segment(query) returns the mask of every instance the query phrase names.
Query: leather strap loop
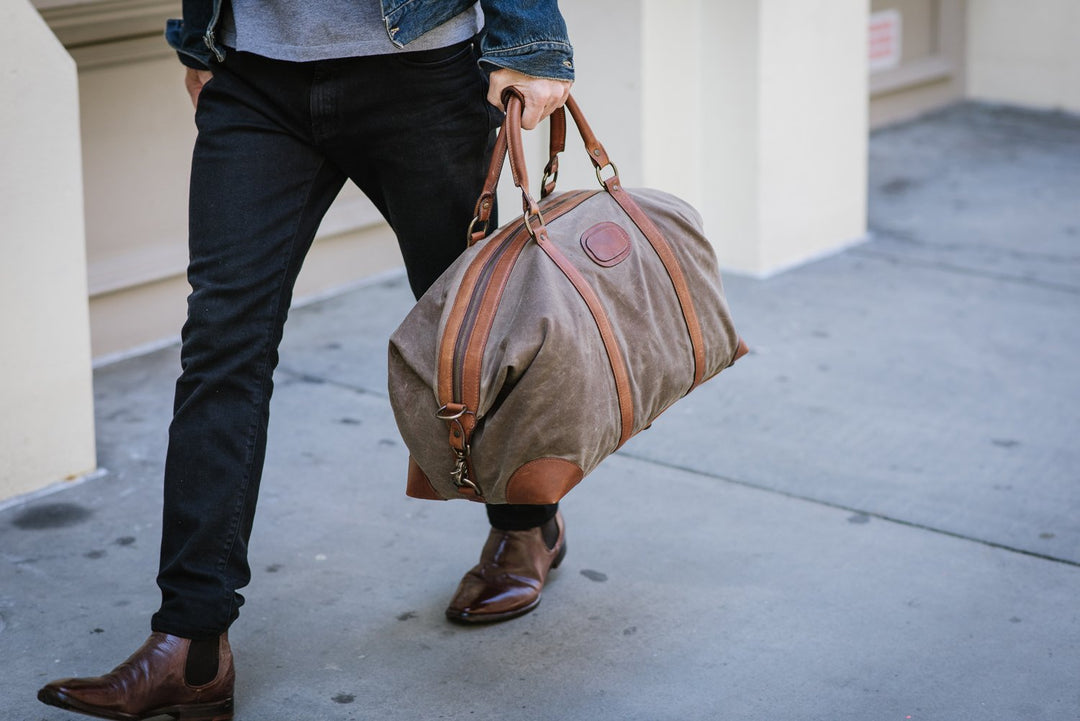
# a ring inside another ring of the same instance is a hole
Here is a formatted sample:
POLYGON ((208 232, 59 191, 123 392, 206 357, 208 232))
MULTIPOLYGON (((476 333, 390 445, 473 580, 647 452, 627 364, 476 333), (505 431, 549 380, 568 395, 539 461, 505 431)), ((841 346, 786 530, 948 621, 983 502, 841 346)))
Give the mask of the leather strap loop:
POLYGON ((612 163, 603 146, 596 137, 573 97, 569 95, 566 102, 566 107, 577 126, 590 160, 596 168, 600 169, 612 163))
MULTIPOLYGON (((521 92, 511 86, 503 91, 502 100, 506 110, 502 127, 496 141, 483 187, 475 207, 474 219, 469 232, 469 245, 473 244, 485 236, 493 207, 498 181, 501 175, 505 159, 509 159, 514 184, 522 191, 523 210, 527 216, 535 215, 538 205, 530 194, 522 135, 521 120, 525 100, 521 92)), ((597 170, 613 165, 603 146, 596 137, 573 97, 568 96, 565 106, 556 109, 549 117, 549 159, 544 171, 540 198, 544 199, 554 191, 558 172, 558 155, 565 150, 566 126, 566 112, 568 111, 578 129, 591 162, 597 170)))

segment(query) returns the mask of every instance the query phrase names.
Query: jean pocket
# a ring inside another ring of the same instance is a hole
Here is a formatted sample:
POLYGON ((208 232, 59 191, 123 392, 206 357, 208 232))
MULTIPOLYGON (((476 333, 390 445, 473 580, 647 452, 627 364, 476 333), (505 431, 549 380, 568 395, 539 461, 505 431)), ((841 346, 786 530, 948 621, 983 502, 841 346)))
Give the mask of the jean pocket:
POLYGON ((472 55, 472 41, 471 39, 440 48, 398 53, 393 56, 400 62, 407 65, 419 68, 433 69, 451 66, 472 55))

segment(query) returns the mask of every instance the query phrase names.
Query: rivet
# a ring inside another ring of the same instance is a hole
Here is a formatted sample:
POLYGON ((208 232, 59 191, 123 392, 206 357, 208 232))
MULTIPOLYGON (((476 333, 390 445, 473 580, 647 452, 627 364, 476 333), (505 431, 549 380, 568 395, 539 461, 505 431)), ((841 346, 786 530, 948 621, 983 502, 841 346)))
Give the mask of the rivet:
POLYGON ((594 148, 593 151, 592 151, 595 156, 599 156, 600 154, 600 149, 598 148, 594 148))

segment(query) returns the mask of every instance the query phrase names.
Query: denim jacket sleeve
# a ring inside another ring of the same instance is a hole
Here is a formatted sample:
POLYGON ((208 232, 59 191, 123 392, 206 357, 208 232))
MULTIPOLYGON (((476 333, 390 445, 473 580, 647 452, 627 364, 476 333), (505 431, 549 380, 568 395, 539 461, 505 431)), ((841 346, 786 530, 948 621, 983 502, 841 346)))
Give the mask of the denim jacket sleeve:
MULTIPOLYGON (((481 66, 489 71, 501 68, 509 68, 531 76, 565 80, 574 79, 573 52, 567 36, 567 30, 556 0, 479 0, 484 16, 484 28, 480 38, 481 66)), ((471 7, 475 0, 381 0, 388 35, 395 46, 401 48, 435 27, 471 7)))
MULTIPOLYGON (((563 80, 574 80, 573 50, 568 40, 566 26, 555 0, 481 0, 485 24, 480 41, 480 65, 489 71, 505 67, 531 76, 563 80)), ((222 0, 183 0, 183 19, 168 20, 165 36, 168 42, 177 52, 181 62, 188 67, 207 70, 215 56, 223 61, 222 51, 213 43, 213 35, 221 13, 222 0)), ((381 0, 388 37, 395 46, 402 47, 472 5, 472 0, 381 0)))
POLYGON ((488 69, 508 68, 531 76, 561 80, 574 80, 573 50, 569 42, 566 25, 555 0, 481 0, 485 23, 480 44, 480 64, 488 69))
POLYGON ((213 54, 206 42, 207 33, 215 25, 220 12, 221 0, 183 0, 182 8, 183 19, 171 19, 167 21, 165 33, 166 41, 176 51, 181 62, 186 66, 198 69, 209 69, 213 54))

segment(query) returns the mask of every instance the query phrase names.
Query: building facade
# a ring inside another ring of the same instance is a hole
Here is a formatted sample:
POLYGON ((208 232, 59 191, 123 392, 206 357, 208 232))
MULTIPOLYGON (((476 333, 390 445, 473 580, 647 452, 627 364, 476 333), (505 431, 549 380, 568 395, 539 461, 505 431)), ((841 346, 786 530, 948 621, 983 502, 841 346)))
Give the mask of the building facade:
MULTIPOLYGON (((765 277, 857 242, 865 236, 867 131, 966 98, 1080 112, 1080 4, 1072 0, 581 0, 563 0, 579 71, 575 94, 629 184, 661 187, 691 200, 702 212, 726 269, 765 277)), ((0 206, 8 223, 1 243, 10 262, 0 272, 3 307, 22 309, 4 316, 0 406, 10 410, 0 422, 0 499, 15 496, 94 469, 91 361, 103 362, 175 339, 185 314, 186 204, 189 157, 195 130, 179 64, 161 36, 165 19, 179 15, 179 0, 7 0, 0 12, 0 31, 14 71, 3 76, 3 96, 21 100, 1 107, 0 206)), ((396 269, 400 264, 392 232, 356 188, 347 188, 326 217, 297 286, 299 301, 396 269)), ((562 165, 561 187, 584 187, 596 181, 578 146, 570 145, 562 165)), ((542 168, 543 134, 530 136, 534 169, 542 168)))

